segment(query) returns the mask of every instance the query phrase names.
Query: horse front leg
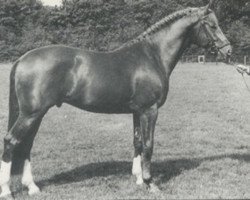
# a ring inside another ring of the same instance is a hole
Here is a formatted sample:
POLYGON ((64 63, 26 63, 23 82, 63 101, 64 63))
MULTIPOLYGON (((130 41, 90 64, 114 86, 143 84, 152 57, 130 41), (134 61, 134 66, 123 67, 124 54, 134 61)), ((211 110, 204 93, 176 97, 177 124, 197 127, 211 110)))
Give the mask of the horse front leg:
POLYGON ((136 184, 140 185, 143 184, 142 173, 141 161, 142 145, 141 137, 140 122, 139 115, 135 113, 133 114, 134 136, 134 142, 133 140, 134 148, 134 156, 132 170, 132 174, 136 176, 136 184))
POLYGON ((151 160, 153 151, 154 137, 154 131, 157 118, 158 114, 158 110, 157 105, 153 105, 153 106, 146 110, 140 114, 140 122, 142 141, 142 177, 145 184, 149 187, 150 191, 155 192, 159 190, 155 184, 154 185, 152 181, 151 170, 151 160))

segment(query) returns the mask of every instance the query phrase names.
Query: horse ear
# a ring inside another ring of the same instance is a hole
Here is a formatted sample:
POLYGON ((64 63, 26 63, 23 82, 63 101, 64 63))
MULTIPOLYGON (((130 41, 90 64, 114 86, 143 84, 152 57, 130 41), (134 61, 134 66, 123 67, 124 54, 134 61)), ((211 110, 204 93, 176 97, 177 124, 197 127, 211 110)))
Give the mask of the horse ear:
POLYGON ((214 4, 214 0, 210 0, 208 4, 205 8, 205 14, 209 14, 211 10, 210 10, 213 4, 214 4))
POLYGON ((215 1, 214 0, 210 0, 208 6, 209 10, 211 8, 215 1))

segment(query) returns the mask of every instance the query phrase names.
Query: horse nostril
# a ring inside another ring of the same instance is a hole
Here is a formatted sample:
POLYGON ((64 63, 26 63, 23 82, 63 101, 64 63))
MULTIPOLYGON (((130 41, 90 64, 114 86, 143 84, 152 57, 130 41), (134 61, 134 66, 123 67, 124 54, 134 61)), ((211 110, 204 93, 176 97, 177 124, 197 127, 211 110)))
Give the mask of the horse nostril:
POLYGON ((230 48, 227 53, 227 55, 231 56, 230 55, 232 54, 232 50, 230 48))

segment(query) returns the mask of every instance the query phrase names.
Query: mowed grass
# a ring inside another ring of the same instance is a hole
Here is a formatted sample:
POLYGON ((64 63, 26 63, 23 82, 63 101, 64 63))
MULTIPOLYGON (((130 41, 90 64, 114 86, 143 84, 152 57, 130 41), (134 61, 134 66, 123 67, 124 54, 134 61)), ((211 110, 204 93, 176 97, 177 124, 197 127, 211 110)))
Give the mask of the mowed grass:
MULTIPOLYGON (((20 176, 12 181, 12 190, 16 199, 184 199, 239 198, 250 198, 250 94, 247 90, 241 77, 233 67, 223 64, 178 64, 171 77, 168 99, 164 106, 160 109, 155 134, 155 141, 152 171, 155 180, 162 192, 155 194, 149 193, 144 186, 137 186, 131 173, 133 150, 132 115, 115 115, 95 114, 80 110, 64 104, 60 109, 55 107, 48 112, 43 121, 33 147, 32 154, 33 169, 35 180, 40 187, 42 192, 38 195, 33 197, 28 197, 27 190, 23 189, 19 182, 20 176)), ((0 131, 0 154, 3 150, 3 138, 6 133, 8 114, 8 96, 10 64, 1 64, 0 69, 0 131)), ((250 86, 250 77, 246 77, 246 80, 250 86)))

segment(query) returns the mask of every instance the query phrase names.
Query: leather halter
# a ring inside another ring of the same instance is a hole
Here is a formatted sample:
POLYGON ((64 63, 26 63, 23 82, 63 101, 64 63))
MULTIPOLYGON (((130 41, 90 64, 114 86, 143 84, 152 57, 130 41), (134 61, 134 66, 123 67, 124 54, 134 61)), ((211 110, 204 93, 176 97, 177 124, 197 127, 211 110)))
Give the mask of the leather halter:
POLYGON ((208 27, 208 26, 211 27, 210 23, 204 19, 208 16, 205 16, 200 22, 201 24, 200 29, 198 35, 200 34, 201 30, 202 29, 203 29, 206 35, 206 36, 210 41, 208 42, 208 46, 212 49, 216 50, 216 54, 217 53, 223 48, 227 46, 230 46, 230 44, 231 43, 227 42, 224 44, 220 46, 217 45, 217 43, 218 39, 214 37, 213 33, 211 31, 208 27))

